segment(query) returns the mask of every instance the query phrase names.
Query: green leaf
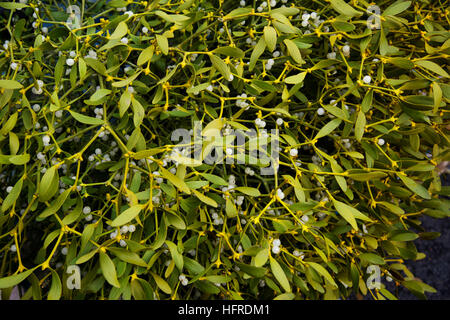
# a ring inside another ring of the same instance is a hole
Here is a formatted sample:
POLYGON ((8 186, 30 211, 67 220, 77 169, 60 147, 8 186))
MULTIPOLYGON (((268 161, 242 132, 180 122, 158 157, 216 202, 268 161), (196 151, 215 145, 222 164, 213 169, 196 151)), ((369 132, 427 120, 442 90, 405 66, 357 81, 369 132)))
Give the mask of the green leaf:
POLYGON ((253 197, 258 197, 262 194, 260 192, 257 188, 249 187, 237 187, 233 189, 235 190, 250 196, 253 197))
POLYGON ((185 230, 186 228, 186 224, 182 218, 174 214, 170 214, 170 212, 167 216, 167 220, 169 224, 180 230, 185 230))
POLYGON ((295 294, 291 293, 285 293, 281 294, 275 297, 274 300, 293 300, 295 298, 295 294))
POLYGON ((300 51, 298 47, 292 40, 286 39, 283 41, 285 44, 289 54, 297 64, 302 64, 305 62, 302 58, 300 51))
POLYGON ((313 262, 308 262, 308 266, 312 267, 312 268, 326 279, 329 283, 335 287, 339 287, 337 285, 330 274, 329 273, 323 266, 317 263, 313 262))
POLYGON ((145 116, 145 110, 141 103, 133 96, 132 95, 131 104, 132 102, 133 116, 133 122, 136 128, 137 128, 141 125, 143 120, 145 116))
POLYGON ((391 241, 412 241, 418 238, 420 236, 419 235, 413 232, 401 230, 395 230, 389 234, 388 239, 391 241))
POLYGON ((197 197, 199 199, 206 204, 215 208, 217 208, 218 205, 216 201, 208 197, 196 190, 192 189, 192 191, 197 197))
POLYGON ((311 68, 309 70, 311 71, 323 69, 331 66, 337 63, 339 61, 328 59, 324 60, 321 60, 311 68))
POLYGON ((317 134, 314 139, 318 139, 320 138, 328 135, 338 127, 342 121, 339 119, 333 119, 333 120, 329 122, 324 126, 321 128, 317 134))
POLYGON ((8 277, 0 278, 0 289, 10 288, 15 286, 22 282, 24 280, 34 271, 36 267, 35 268, 27 270, 21 273, 16 274, 8 277))
POLYGON ((421 185, 417 183, 412 179, 402 174, 397 174, 397 175, 410 190, 421 197, 425 199, 431 199, 431 197, 427 189, 421 185))
POLYGON ((168 247, 173 260, 177 268, 180 272, 183 270, 183 266, 184 262, 182 254, 179 253, 178 250, 177 246, 172 242, 168 240, 166 240, 165 243, 166 243, 168 247))
POLYGON ((203 273, 205 270, 205 268, 199 263, 196 260, 183 256, 184 265, 185 269, 186 269, 193 274, 196 275, 203 273))
POLYGON ((107 75, 105 65, 96 59, 90 58, 84 58, 84 60, 88 66, 89 66, 93 69, 98 73, 102 75, 107 75))
POLYGON ((237 8, 228 13, 223 19, 226 20, 230 20, 235 17, 240 16, 245 16, 251 13, 252 9, 250 8, 237 8))
POLYGON ((78 265, 78 264, 82 264, 90 260, 98 251, 98 249, 95 249, 89 252, 90 253, 85 254, 77 259, 75 263, 78 265))
POLYGON ((261 37, 253 49, 250 59, 249 66, 249 71, 251 71, 253 70, 255 66, 257 61, 264 51, 266 47, 266 43, 264 39, 264 37, 261 37))
POLYGON ((356 181, 362 181, 379 180, 387 176, 387 174, 383 172, 379 171, 371 171, 373 172, 362 170, 357 169, 353 170, 349 170, 347 176, 352 179, 356 181))
POLYGON ((219 47, 213 50, 214 53, 221 54, 228 56, 234 57, 240 59, 244 58, 245 54, 242 50, 236 47, 226 46, 224 47, 219 47))
POLYGON ((256 267, 262 267, 267 261, 269 257, 269 249, 267 248, 263 248, 256 254, 254 262, 256 267))
POLYGON ((445 78, 449 78, 450 77, 449 75, 442 67, 435 63, 431 61, 425 60, 417 60, 419 61, 415 61, 415 64, 435 73, 445 78))
POLYGON ((160 221, 159 229, 154 241, 151 246, 152 249, 155 250, 161 247, 166 239, 167 236, 167 232, 166 219, 164 215, 161 218, 161 223, 160 221))
POLYGON ((87 71, 87 67, 86 63, 82 57, 79 57, 78 64, 78 68, 80 79, 83 79, 85 76, 87 71))
POLYGON ((172 173, 165 169, 161 167, 160 166, 160 171, 162 176, 168 180, 176 187, 181 191, 187 193, 187 194, 191 194, 191 192, 189 188, 184 181, 177 176, 173 175, 172 173))
POLYGON ((404 210, 401 208, 392 203, 384 201, 377 201, 377 205, 380 205, 384 207, 388 210, 398 215, 400 215, 404 214, 404 210))
POLYGON ((71 188, 68 188, 58 196, 56 200, 39 215, 39 219, 40 217, 42 219, 54 214, 55 213, 60 209, 66 200, 71 191, 71 188))
POLYGON ((101 100, 104 97, 108 95, 112 92, 111 90, 102 88, 102 89, 95 90, 97 91, 88 99, 93 102, 101 100))
POLYGON ((340 108, 336 106, 332 105, 326 105, 325 104, 324 109, 335 116, 340 119, 346 120, 347 118, 347 116, 345 112, 340 108))
POLYGON ((137 204, 127 209, 114 219, 111 224, 112 227, 116 227, 121 226, 128 223, 133 220, 136 216, 138 216, 142 209, 143 209, 143 205, 137 204))
POLYGON ((159 47, 163 53, 163 54, 167 55, 169 52, 169 48, 168 41, 167 37, 166 37, 163 35, 156 34, 156 37, 157 43, 159 47))
POLYGON ((11 164, 18 165, 22 165, 29 162, 30 160, 30 155, 28 154, 23 154, 21 155, 16 155, 10 156, 9 160, 11 164))
POLYGON ((3 2, 0 2, 0 7, 2 7, 9 10, 20 9, 24 8, 29 7, 27 4, 21 3, 3 2))
POLYGON ((48 295, 47 299, 50 300, 58 300, 61 298, 62 290, 62 286, 61 281, 57 272, 53 270, 51 271, 52 275, 52 281, 50 289, 48 295))
POLYGON ((69 225, 77 220, 81 214, 82 213, 83 203, 80 197, 78 197, 76 206, 75 207, 69 214, 64 217, 62 221, 64 225, 69 225))
POLYGON ((132 295, 133 296, 135 300, 144 300, 148 299, 148 298, 140 282, 136 279, 132 279, 130 283, 130 287, 132 295))
POLYGON ((116 268, 113 262, 109 256, 104 252, 100 250, 99 252, 100 258, 100 264, 101 270, 104 276, 108 283, 115 287, 120 288, 120 285, 118 281, 117 276, 116 268))
POLYGON ((234 263, 242 270, 242 271, 251 276, 258 278, 260 278, 264 276, 266 272, 266 268, 253 266, 248 265, 243 263, 237 262, 234 263))
POLYGON ((59 186, 59 176, 57 170, 55 166, 53 166, 48 169, 47 169, 42 178, 39 187, 39 197, 42 202, 48 201, 52 196, 56 193, 59 186), (55 185, 56 183, 56 187, 55 189, 55 185))
POLYGON ((140 258, 138 254, 122 248, 108 247, 109 252, 110 251, 121 260, 128 263, 143 267, 147 267, 147 263, 141 258, 140 258))
POLYGON ((279 263, 274 258, 270 256, 269 259, 271 270, 273 274, 279 283, 285 291, 286 292, 291 292, 291 288, 288 280, 284 271, 281 267, 279 263))
POLYGON ((10 192, 4 200, 1 207, 1 211, 4 212, 10 208, 17 200, 19 196, 22 189, 23 184, 23 180, 21 177, 16 183, 10 192))
POLYGON ((213 54, 210 54, 209 57, 213 65, 226 80, 229 80, 231 77, 231 73, 229 68, 227 64, 221 59, 217 56, 213 54))
POLYGON ((127 24, 123 21, 121 21, 117 26, 115 30, 111 35, 110 38, 111 40, 120 39, 124 37, 127 33, 128 32, 128 28, 127 24))
POLYGON ((236 217, 238 213, 236 208, 234 204, 231 200, 229 196, 226 200, 226 206, 225 210, 228 217, 233 218, 231 217, 236 217))
POLYGON ((131 76, 123 80, 115 82, 112 83, 112 86, 117 88, 118 87, 124 87, 128 85, 133 81, 140 75, 142 71, 139 71, 137 72, 131 76))
POLYGON ((361 141, 362 137, 363 137, 364 131, 366 124, 366 118, 364 113, 360 110, 357 117, 355 127, 355 137, 357 141, 361 141))
POLYGON ((275 49, 277 41, 277 35, 276 31, 273 27, 269 26, 265 26, 263 30, 264 39, 268 49, 272 52, 275 49))
POLYGON ((145 63, 151 59, 153 55, 154 51, 154 46, 151 45, 142 51, 139 56, 137 61, 137 65, 139 65, 139 66, 145 63))
POLYGON ((437 82, 433 82, 432 85, 433 90, 433 94, 434 104, 433 113, 437 113, 442 101, 442 92, 441 88, 437 82))
POLYGON ((222 178, 216 175, 207 173, 200 173, 200 175, 209 181, 214 184, 221 185, 228 185, 228 182, 226 181, 222 178))
POLYGON ((72 115, 74 119, 82 123, 92 125, 100 125, 104 124, 104 121, 101 119, 96 118, 84 115, 71 110, 69 110, 70 114, 72 115))
POLYGON ((120 100, 119 101, 119 111, 120 117, 123 117, 125 113, 128 109, 131 103, 132 99, 132 95, 129 90, 125 90, 121 96, 120 100))
POLYGON ((158 275, 153 272, 151 272, 151 274, 157 285, 163 292, 167 294, 171 294, 172 292, 172 290, 169 284, 162 278, 158 275))
POLYGON ((296 75, 290 76, 285 78, 284 82, 290 84, 297 84, 303 82, 303 81, 307 74, 307 72, 302 72, 296 75))
POLYGON ((401 13, 410 7, 411 3, 411 1, 399 2, 398 1, 392 4, 387 8, 383 11, 382 16, 385 16, 390 15, 394 16, 401 13))
POLYGON ((19 89, 23 88, 23 85, 18 82, 14 80, 0 80, 0 88, 7 89, 19 89))
POLYGON ((394 58, 390 58, 386 61, 389 63, 391 63, 398 67, 409 70, 413 68, 414 68, 414 63, 410 60, 405 58, 397 57, 392 57, 394 58))
POLYGON ((360 255, 359 256, 360 259, 372 264, 382 265, 386 263, 385 262, 383 258, 376 254, 372 253, 364 253, 360 255))
POLYGON ((342 202, 333 199, 333 203, 336 209, 339 213, 353 228, 353 229, 358 230, 358 228, 353 212, 353 208, 349 206, 342 202))
POLYGON ((345 0, 330 0, 331 5, 333 8, 335 10, 341 14, 348 18, 351 18, 355 16, 359 16, 363 14, 362 13, 356 10, 351 6, 344 1, 345 0))

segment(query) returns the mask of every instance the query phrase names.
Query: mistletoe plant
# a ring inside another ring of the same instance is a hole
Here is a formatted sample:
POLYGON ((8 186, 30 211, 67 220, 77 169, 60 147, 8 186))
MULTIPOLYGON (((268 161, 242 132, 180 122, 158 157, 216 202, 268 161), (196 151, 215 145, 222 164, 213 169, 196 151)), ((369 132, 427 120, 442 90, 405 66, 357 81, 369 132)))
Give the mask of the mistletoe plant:
POLYGON ((450 53, 449 4, 447 0, 379 1, 376 5, 365 0, 281 1, 165 0, 144 1, 122 0, 14 0, 0 3, 0 285, 4 300, 17 284, 24 290, 23 299, 341 299, 364 295, 374 299, 396 299, 397 292, 387 290, 387 282, 405 287, 420 297, 436 290, 414 277, 403 262, 426 257, 414 245, 415 238, 432 239, 438 235, 422 228, 420 216, 449 217, 448 187, 442 187, 436 166, 449 158, 449 107, 450 95, 448 58, 450 53))

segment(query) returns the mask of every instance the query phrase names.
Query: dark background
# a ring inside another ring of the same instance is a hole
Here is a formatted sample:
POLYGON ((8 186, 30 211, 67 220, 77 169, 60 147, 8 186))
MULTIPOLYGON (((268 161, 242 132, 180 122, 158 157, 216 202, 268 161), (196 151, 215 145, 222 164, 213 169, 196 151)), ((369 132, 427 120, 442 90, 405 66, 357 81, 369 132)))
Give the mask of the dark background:
MULTIPOLYGON (((418 239, 414 241, 418 251, 423 253, 427 256, 424 259, 416 261, 406 261, 405 264, 408 268, 416 277, 437 290, 437 293, 425 293, 429 300, 450 300, 450 219, 438 219, 423 215, 420 219, 423 223, 422 225, 427 232, 440 232, 441 236, 433 240, 428 240, 418 239)), ((419 300, 406 289, 400 286, 399 291, 399 299, 408 300, 419 300)), ((445 173, 441 175, 442 185, 450 185, 450 173, 445 173)), ((388 288, 395 287, 393 285, 388 288)))

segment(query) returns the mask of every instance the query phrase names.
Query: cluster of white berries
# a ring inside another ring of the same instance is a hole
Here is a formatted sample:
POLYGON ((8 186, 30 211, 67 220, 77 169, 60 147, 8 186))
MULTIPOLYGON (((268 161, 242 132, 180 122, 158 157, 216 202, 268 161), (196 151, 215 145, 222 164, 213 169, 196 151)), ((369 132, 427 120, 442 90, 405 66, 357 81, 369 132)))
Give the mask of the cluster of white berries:
MULTIPOLYGON (((236 102, 236 106, 243 108, 246 110, 249 109, 249 105, 246 101, 241 99, 237 99, 236 102)), ((241 93, 243 94, 236 96, 239 98, 247 98, 247 94, 245 93, 241 93)))
POLYGON ((86 58, 97 59, 97 52, 92 49, 89 49, 88 54, 83 57, 86 58))
POLYGON ((96 113, 96 118, 102 119, 103 115, 103 108, 95 108, 94 111, 95 115, 96 113))
POLYGON ((283 200, 285 196, 284 192, 280 189, 277 189, 277 197, 282 200, 283 200))
POLYGON ((294 148, 293 148, 289 150, 290 156, 295 157, 298 155, 298 149, 294 148))
POLYGON ((270 58, 271 59, 268 59, 266 64, 265 66, 266 70, 270 70, 274 64, 275 62, 274 60, 270 58))
POLYGON ((274 239, 272 242, 272 252, 275 254, 279 254, 280 250, 281 241, 278 239, 274 239))
POLYGON ((260 128, 264 128, 266 126, 266 122, 260 118, 256 118, 254 122, 255 122, 256 125, 260 128))
POLYGON ((219 217, 219 216, 216 211, 211 211, 212 213, 211 212, 211 217, 213 220, 213 224, 216 225, 222 225, 224 223, 223 218, 219 217))
POLYGON ((49 146, 50 144, 51 139, 50 136, 46 135, 45 134, 42 138, 43 145, 45 146, 49 146))
POLYGON ((350 149, 352 145, 349 139, 343 139, 341 140, 343 144, 346 149, 350 149))
POLYGON ((304 253, 297 250, 294 250, 293 253, 294 256, 299 258, 302 259, 304 258, 304 253))
POLYGON ((370 84, 372 79, 371 78, 369 75, 367 75, 363 77, 362 81, 366 84, 370 84))
POLYGON ((243 197, 245 196, 238 196, 235 200, 236 205, 241 206, 243 203, 245 198, 243 197))
POLYGON ((4 50, 8 50, 10 41, 9 40, 5 40, 4 44, 2 45, 4 49, 4 50))
POLYGON ((32 87, 32 92, 37 95, 39 95, 43 93, 43 89, 42 89, 44 85, 44 82, 42 80, 38 80, 36 81, 38 88, 34 87, 32 87))
MULTIPOLYGON (((319 25, 325 21, 323 20, 321 20, 319 15, 315 12, 313 12, 309 13, 305 11, 302 15, 301 18, 302 20, 301 25, 304 27, 315 27, 319 25)), ((329 31, 324 31, 327 32, 329 31)))
POLYGON ((21 69, 21 65, 15 62, 12 62, 10 65, 11 69, 14 70, 19 70, 21 69))
POLYGON ((245 170, 245 174, 252 176, 255 174, 254 170, 249 167, 246 167, 245 170))
MULTIPOLYGON (((265 1, 264 1, 257 7, 257 11, 260 12, 261 12, 267 8, 268 8, 268 4, 270 4, 270 7, 273 8, 277 5, 277 1, 275 0, 270 0, 269 2, 265 1)), ((285 2, 282 0, 283 3, 287 3, 285 2)))
MULTIPOLYGON (((114 231, 110 233, 110 238, 112 239, 116 238, 119 234, 124 235, 127 233, 133 233, 136 229, 136 227, 135 226, 131 224, 132 225, 126 225, 122 226, 119 230, 114 230, 114 231)), ((125 240, 123 239, 122 238, 119 242, 119 245, 123 247, 125 247, 127 244, 125 240)))
MULTIPOLYGON (((224 187, 221 189, 223 193, 229 192, 234 192, 234 190, 233 190, 236 186, 236 177, 234 175, 230 175, 228 181, 228 186, 224 187)), ((229 196, 225 194, 223 194, 223 198, 225 198, 229 196)))
POLYGON ((180 274, 179 276, 179 280, 183 286, 186 286, 188 284, 188 280, 184 274, 180 274))
POLYGON ((343 46, 342 49, 343 54, 345 57, 349 57, 350 55, 350 46, 347 44, 343 46))

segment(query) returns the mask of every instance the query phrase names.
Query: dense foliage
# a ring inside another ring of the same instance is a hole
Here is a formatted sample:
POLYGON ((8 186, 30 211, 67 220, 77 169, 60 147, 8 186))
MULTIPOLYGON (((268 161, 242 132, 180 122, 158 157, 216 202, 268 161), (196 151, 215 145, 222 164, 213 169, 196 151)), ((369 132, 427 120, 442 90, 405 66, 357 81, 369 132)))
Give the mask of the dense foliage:
POLYGON ((361 294, 376 299, 396 299, 386 288, 388 281, 407 288, 420 297, 435 290, 413 276, 403 261, 424 259, 413 243, 418 238, 431 239, 439 235, 423 230, 419 217, 424 214, 443 219, 449 216, 449 201, 438 198, 449 190, 441 186, 436 164, 449 159, 449 107, 448 61, 450 47, 448 0, 381 1, 374 5, 362 0, 301 1, 297 0, 247 1, 172 0, 148 1, 104 0, 60 1, 19 0, 0 3, 0 288, 5 299, 16 284, 26 288, 24 299, 342 299, 361 294), (172 135, 178 128, 200 137, 200 152, 218 151, 208 129, 216 129, 227 142, 216 162, 188 161, 198 143, 173 141, 172 135), (270 164, 251 153, 251 139, 268 138, 265 154, 270 164), (242 144, 234 143, 235 133, 253 129, 257 135, 242 144), (77 268, 81 269, 81 288, 69 287, 77 268), (232 162, 242 155, 245 163, 232 162))

